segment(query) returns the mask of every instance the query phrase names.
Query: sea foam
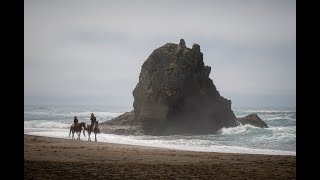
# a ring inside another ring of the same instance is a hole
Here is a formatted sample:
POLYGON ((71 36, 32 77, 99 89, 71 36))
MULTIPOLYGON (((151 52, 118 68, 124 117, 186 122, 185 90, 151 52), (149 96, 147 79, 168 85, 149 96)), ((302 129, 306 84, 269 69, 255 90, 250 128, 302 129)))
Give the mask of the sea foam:
MULTIPOLYGON (((240 126, 229 128, 223 128, 216 134, 185 136, 180 135, 170 136, 122 136, 110 134, 98 134, 98 141, 103 142, 155 147, 194 151, 213 152, 248 153, 253 154, 282 154, 295 155, 296 149, 296 115, 295 110, 287 109, 243 108, 234 110, 237 117, 247 116, 250 113, 256 113, 268 124, 269 128, 260 128, 249 125, 240 126)), ((111 108, 115 110, 112 111, 106 107, 94 106, 90 107, 84 106, 30 106, 26 105, 24 113, 24 133, 32 135, 44 136, 62 138, 69 138, 69 129, 73 121, 73 116, 78 116, 79 121, 90 123, 90 114, 94 113, 99 122, 107 121, 121 114, 124 109, 111 108)), ((81 140, 86 141, 88 137, 84 137, 81 133, 81 140)))
MULTIPOLYGON (((188 139, 190 140, 182 139, 169 140, 159 139, 154 139, 154 136, 150 139, 146 136, 141 137, 137 136, 125 136, 110 134, 104 134, 102 133, 97 135, 98 142, 102 142, 118 144, 124 144, 142 146, 161 148, 180 150, 194 151, 201 152, 216 152, 229 153, 252 154, 260 154, 283 155, 296 155, 296 153, 291 151, 287 151, 264 149, 256 149, 237 146, 226 146, 218 144, 214 144, 203 146, 204 143, 200 143, 202 145, 199 145, 199 142, 197 139, 188 139)), ((72 138, 68 136, 68 131, 59 130, 55 132, 51 131, 43 132, 30 132, 25 134, 34 135, 69 139, 72 138)), ((86 141, 88 137, 84 137, 82 133, 80 137, 81 141, 86 141)), ((91 134, 91 138, 93 137, 91 134)))

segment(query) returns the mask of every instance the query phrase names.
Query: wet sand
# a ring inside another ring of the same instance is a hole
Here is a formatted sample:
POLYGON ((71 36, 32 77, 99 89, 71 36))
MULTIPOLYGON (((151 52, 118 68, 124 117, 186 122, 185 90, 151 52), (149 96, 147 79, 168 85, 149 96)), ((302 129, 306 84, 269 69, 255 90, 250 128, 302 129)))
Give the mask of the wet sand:
POLYGON ((296 156, 270 155, 261 155, 203 152, 196 152, 137 146, 116 144, 97 142, 77 141, 75 140, 24 135, 24 179, 127 179, 296 179, 296 156))

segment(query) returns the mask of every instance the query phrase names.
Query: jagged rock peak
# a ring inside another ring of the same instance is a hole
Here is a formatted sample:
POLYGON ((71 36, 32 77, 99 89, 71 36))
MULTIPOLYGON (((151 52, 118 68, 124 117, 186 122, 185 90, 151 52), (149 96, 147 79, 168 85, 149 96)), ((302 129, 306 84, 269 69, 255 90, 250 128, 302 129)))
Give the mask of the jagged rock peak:
POLYGON ((192 47, 192 51, 193 50, 196 52, 201 52, 200 47, 200 45, 199 45, 195 43, 194 43, 192 47))
POLYGON ((186 48, 186 45, 184 39, 180 39, 179 47, 180 46, 182 48, 186 48))

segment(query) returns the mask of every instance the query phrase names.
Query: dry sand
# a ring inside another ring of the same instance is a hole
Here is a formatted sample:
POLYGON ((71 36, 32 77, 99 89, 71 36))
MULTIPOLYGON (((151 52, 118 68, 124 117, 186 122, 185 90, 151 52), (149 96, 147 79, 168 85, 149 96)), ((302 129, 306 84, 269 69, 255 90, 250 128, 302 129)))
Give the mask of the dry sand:
POLYGON ((196 152, 175 150, 137 146, 83 141, 35 136, 24 135, 24 178, 27 179, 126 179, 296 179, 296 156, 260 155, 202 152, 196 152))

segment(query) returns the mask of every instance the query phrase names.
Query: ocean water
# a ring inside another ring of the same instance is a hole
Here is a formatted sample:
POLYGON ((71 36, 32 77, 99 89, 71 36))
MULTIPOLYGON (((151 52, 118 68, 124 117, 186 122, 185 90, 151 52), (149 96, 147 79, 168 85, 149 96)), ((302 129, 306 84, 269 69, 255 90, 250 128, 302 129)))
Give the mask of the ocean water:
MULTIPOLYGON (((231 107, 237 117, 242 117, 252 113, 256 113, 263 120, 268 124, 269 128, 262 129, 249 125, 240 126, 232 128, 222 128, 217 134, 186 136, 177 135, 171 136, 126 136, 102 133, 97 135, 98 142, 104 142, 145 146, 205 152, 245 153, 250 154, 263 154, 286 155, 296 155, 296 111, 295 107, 265 107, 261 108, 255 107, 231 107)), ((99 122, 107 121, 125 112, 132 110, 132 107, 93 106, 39 105, 24 105, 24 134, 52 137, 71 139, 69 136, 69 128, 73 121, 73 117, 77 116, 80 122, 85 122, 90 123, 90 114, 94 113, 99 122)), ((88 136, 84 137, 81 133, 81 140, 86 141, 88 136)), ((94 139, 94 135, 91 135, 91 139, 94 139)))

